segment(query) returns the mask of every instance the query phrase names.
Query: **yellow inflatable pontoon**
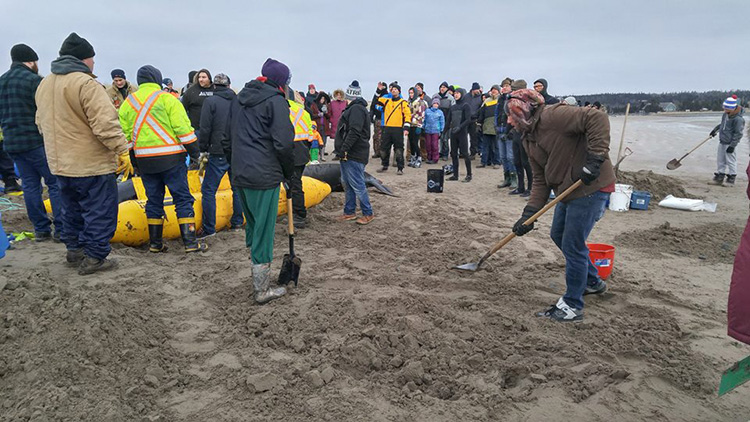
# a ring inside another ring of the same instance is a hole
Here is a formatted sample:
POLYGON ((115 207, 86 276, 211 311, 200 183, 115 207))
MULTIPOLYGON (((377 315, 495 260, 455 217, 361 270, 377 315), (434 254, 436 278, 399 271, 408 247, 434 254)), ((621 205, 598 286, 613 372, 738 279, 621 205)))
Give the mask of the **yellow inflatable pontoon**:
MULTIPOLYGON (((145 208, 147 197, 140 177, 133 177, 132 180, 136 195, 136 199, 123 201, 119 205, 117 228, 111 243, 122 243, 129 246, 137 246, 149 242, 147 219, 145 213, 145 208)), ((216 230, 219 231, 229 226, 233 208, 233 197, 231 187, 226 174, 221 182, 216 195, 216 230)), ((302 180, 305 196, 305 208, 310 208, 322 202, 331 192, 330 186, 326 183, 303 175, 302 180)), ((179 227, 172 199, 167 188, 164 201, 165 218, 164 227, 164 239, 172 239, 180 237, 179 227)), ((202 227, 202 208, 201 179, 196 170, 192 170, 187 173, 190 190, 195 199, 194 208, 197 228, 202 227)), ((278 215, 286 215, 286 194, 282 185, 280 194, 278 215)), ((48 199, 44 202, 48 213, 52 213, 48 199)))

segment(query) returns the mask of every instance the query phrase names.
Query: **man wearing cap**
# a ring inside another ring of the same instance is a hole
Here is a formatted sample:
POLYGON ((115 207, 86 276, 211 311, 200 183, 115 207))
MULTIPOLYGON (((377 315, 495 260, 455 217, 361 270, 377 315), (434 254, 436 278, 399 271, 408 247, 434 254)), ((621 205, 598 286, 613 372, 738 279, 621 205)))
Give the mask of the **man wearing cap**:
POLYGON ((719 143, 717 153, 717 171, 714 176, 712 183, 717 185, 734 186, 737 172, 737 156, 735 150, 743 135, 744 123, 743 110, 739 103, 736 95, 732 95, 723 102, 723 107, 724 113, 720 124, 713 129, 710 134, 712 137, 719 133, 719 143))
POLYGON ((382 168, 376 171, 380 173, 387 171, 390 160, 390 151, 393 147, 397 165, 397 174, 402 176, 404 165, 404 139, 408 134, 411 118, 411 112, 408 103, 401 95, 401 88, 396 81, 389 85, 390 90, 390 94, 385 95, 378 100, 377 108, 382 112, 382 133, 381 160, 382 168))
POLYGON ((285 286, 270 288, 271 263, 273 258, 274 230, 278 209, 280 184, 292 177, 294 170, 294 128, 289 117, 289 104, 285 98, 286 86, 290 83, 291 74, 289 68, 282 63, 269 58, 262 67, 262 76, 245 84, 232 107, 231 138, 231 169, 232 185, 238 190, 246 222, 246 245, 251 251, 254 297, 256 303, 263 304, 287 294, 285 286))
POLYGON ((64 41, 59 52, 60 56, 51 63, 51 74, 44 78, 37 89, 35 100, 38 107, 36 120, 44 139, 45 151, 51 173, 57 176, 61 191, 63 230, 61 238, 67 249, 66 261, 73 266, 78 266, 78 274, 83 275, 114 268, 115 262, 106 258, 111 250, 110 241, 116 230, 118 211, 117 183, 115 173, 129 174, 133 172, 127 141, 118 120, 117 112, 93 74, 95 52, 90 42, 72 32, 64 41))
POLYGON ((163 91, 164 91, 170 94, 179 99, 179 92, 174 89, 173 85, 173 81, 169 78, 164 78, 162 82, 163 91))
POLYGON ((140 68, 137 73, 138 91, 128 96, 124 105, 119 109, 119 119, 126 137, 132 146, 147 198, 145 209, 148 225, 150 242, 149 250, 154 253, 165 252, 167 248, 163 241, 164 202, 165 186, 169 188, 174 205, 185 252, 201 252, 207 250, 207 245, 197 241, 195 215, 193 206, 194 198, 189 189, 187 177, 186 153, 197 163, 199 154, 197 139, 186 112, 179 100, 161 90, 162 73, 153 66, 147 65, 140 68))
MULTIPOLYGON (((42 78, 38 74, 38 55, 26 44, 19 44, 12 47, 11 52, 12 63, 9 71, 0 76, 0 124, 4 139, 2 144, 3 151, 11 156, 16 164, 23 182, 25 203, 28 216, 34 227, 35 241, 43 241, 52 238, 59 240, 63 230, 60 193, 57 179, 50 171, 44 148, 44 141, 35 122, 37 108, 34 97, 42 78), (52 207, 55 231, 53 235, 50 221, 44 206, 42 196, 42 178, 48 187, 52 207)), ((6 182, 6 189, 12 187, 11 183, 6 182)))
POLYGON ((128 81, 127 81, 124 70, 120 69, 115 69, 111 71, 112 83, 111 85, 107 86, 106 91, 116 109, 119 109, 122 104, 129 95, 139 89, 128 81))
MULTIPOLYGON (((443 113, 446 123, 450 121, 449 116, 450 109, 455 103, 455 99, 449 91, 451 88, 447 82, 445 80, 440 84, 439 91, 433 98, 438 98, 440 102, 439 108, 443 113)), ((447 123, 440 137, 440 158, 447 162, 449 156, 450 148, 449 142, 450 136, 448 124, 447 123)))
POLYGON ((369 142, 370 134, 369 115, 366 102, 361 96, 361 90, 358 85, 353 83, 346 91, 346 100, 348 104, 341 117, 337 130, 334 145, 334 154, 340 159, 341 177, 345 190, 344 214, 339 217, 339 221, 350 221, 355 220, 358 225, 367 225, 375 219, 364 180, 365 168, 368 162, 370 146, 369 142), (356 202, 358 198, 363 216, 357 219, 356 214, 356 202))
MULTIPOLYGON (((214 235, 216 231, 216 193, 223 177, 229 170, 230 166, 223 148, 224 144, 230 142, 229 124, 231 120, 231 106, 237 96, 230 86, 230 80, 227 75, 220 73, 214 76, 214 95, 206 99, 201 111, 201 118, 199 144, 202 157, 201 161, 207 160, 205 167, 205 173, 201 189, 203 217, 202 222, 202 230, 199 237, 204 238, 214 235)), ((233 212, 230 221, 230 230, 237 231, 242 229, 243 219, 239 196, 235 190, 233 196, 233 212)))

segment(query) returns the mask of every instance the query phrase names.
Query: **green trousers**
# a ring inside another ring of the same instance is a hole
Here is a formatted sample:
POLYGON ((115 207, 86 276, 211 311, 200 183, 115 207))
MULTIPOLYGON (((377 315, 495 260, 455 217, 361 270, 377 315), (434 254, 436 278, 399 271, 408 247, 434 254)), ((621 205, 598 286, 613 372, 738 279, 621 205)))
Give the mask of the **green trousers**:
POLYGON ((280 186, 266 190, 238 189, 242 207, 246 222, 246 244, 251 250, 251 257, 254 265, 271 263, 273 258, 274 236, 275 227, 278 211, 278 206, 280 191, 280 186))

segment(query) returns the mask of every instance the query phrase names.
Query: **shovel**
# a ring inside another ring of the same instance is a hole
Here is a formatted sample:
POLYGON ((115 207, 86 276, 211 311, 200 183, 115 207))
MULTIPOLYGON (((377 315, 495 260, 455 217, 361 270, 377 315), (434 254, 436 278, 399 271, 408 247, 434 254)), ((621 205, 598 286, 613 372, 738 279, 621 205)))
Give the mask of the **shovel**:
POLYGON ((623 155, 621 157, 615 165, 614 168, 615 171, 618 171, 620 165, 624 159, 631 155, 632 155, 633 151, 628 147, 625 147, 623 155))
POLYGON ((685 159, 686 157, 715 136, 714 133, 707 138, 701 142, 678 160, 679 159, 673 159, 667 163, 666 167, 670 170, 674 170, 681 167, 681 160, 685 159))
MULTIPOLYGON (((483 263, 491 256, 517 236, 513 231, 504 238, 493 246, 485 255, 481 257, 479 261, 475 263, 469 263, 453 267, 456 269, 474 272, 478 270, 483 263)), ((579 180, 571 186, 546 205, 539 211, 524 222, 524 225, 530 225, 536 221, 536 220, 583 184, 582 180, 579 180)))
POLYGON ((281 286, 286 286, 293 280, 295 287, 297 287, 301 264, 301 259, 294 253, 294 233, 293 214, 291 193, 289 188, 286 189, 287 203, 288 226, 289 240, 289 245, 290 249, 289 253, 284 255, 281 269, 278 280, 278 284, 281 286))
POLYGON ((721 396, 750 380, 750 355, 735 364, 723 373, 720 383, 718 395, 721 396))

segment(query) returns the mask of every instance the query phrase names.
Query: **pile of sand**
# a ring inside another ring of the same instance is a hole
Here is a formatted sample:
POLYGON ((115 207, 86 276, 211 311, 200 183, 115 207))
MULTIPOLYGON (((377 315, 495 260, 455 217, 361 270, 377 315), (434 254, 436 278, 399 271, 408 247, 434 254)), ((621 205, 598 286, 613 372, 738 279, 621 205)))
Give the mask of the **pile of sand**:
POLYGON ((673 177, 657 174, 649 170, 641 170, 636 172, 622 171, 617 171, 617 183, 632 185, 634 190, 650 192, 653 201, 659 201, 668 195, 684 198, 698 198, 686 192, 683 184, 680 180, 673 177))
POLYGON ((649 229, 632 231, 618 235, 615 239, 618 245, 628 246, 639 249, 649 254, 660 253, 668 253, 703 260, 709 263, 721 263, 732 264, 744 227, 726 223, 713 223, 687 228, 673 228, 669 222, 665 223, 657 227, 649 229))

